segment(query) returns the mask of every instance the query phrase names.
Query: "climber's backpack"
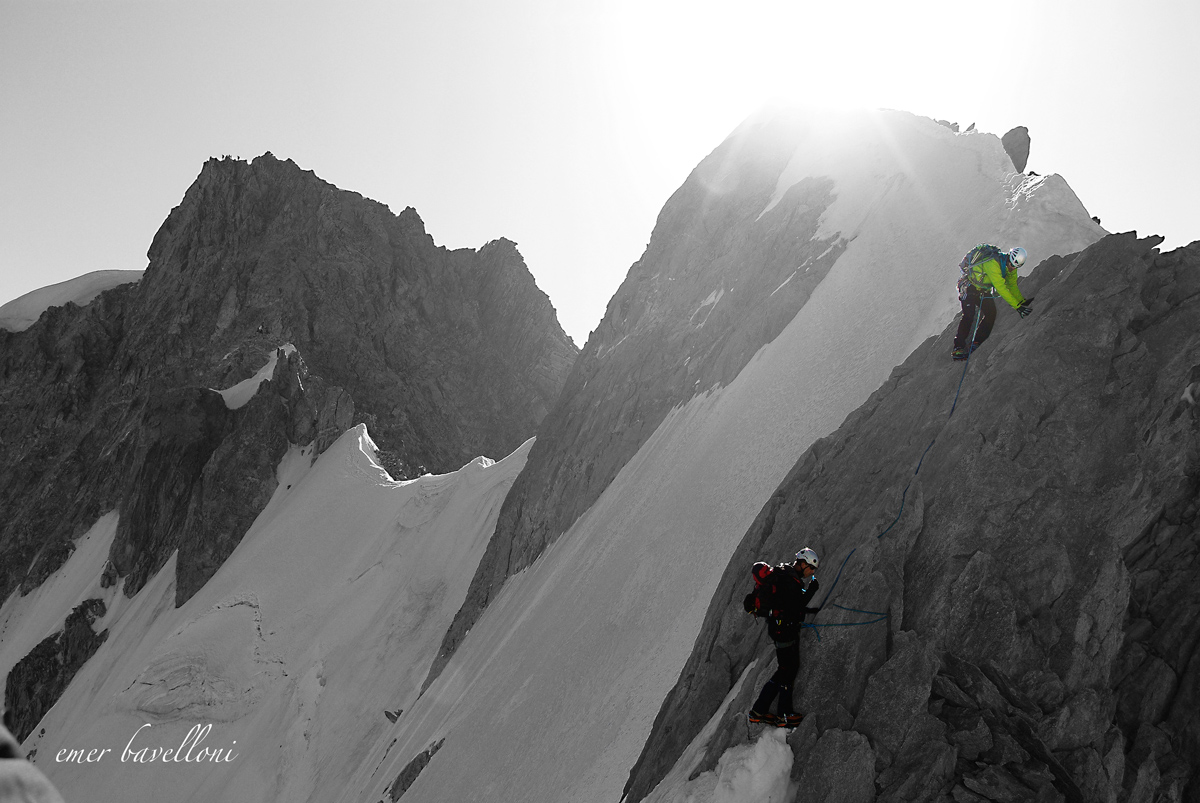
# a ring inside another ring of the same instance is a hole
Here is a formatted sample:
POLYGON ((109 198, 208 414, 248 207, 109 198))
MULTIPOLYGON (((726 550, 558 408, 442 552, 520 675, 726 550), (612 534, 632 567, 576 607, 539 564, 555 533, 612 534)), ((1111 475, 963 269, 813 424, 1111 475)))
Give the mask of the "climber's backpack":
POLYGON ((1000 266, 1002 277, 1006 278, 1009 267, 1005 254, 1000 248, 986 243, 977 245, 967 256, 962 267, 965 273, 972 273, 971 269, 991 259, 995 259, 1000 266))

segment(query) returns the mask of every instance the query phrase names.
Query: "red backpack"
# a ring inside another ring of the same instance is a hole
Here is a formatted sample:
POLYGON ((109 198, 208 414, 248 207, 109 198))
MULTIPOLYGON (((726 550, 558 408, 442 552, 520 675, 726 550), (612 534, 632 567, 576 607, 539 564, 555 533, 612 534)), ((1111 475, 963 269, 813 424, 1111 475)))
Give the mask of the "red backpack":
POLYGON ((758 615, 768 616, 771 612, 774 593, 774 584, 771 579, 777 568, 763 562, 756 562, 752 567, 751 572, 755 585, 754 590, 744 598, 744 607, 746 611, 758 615))

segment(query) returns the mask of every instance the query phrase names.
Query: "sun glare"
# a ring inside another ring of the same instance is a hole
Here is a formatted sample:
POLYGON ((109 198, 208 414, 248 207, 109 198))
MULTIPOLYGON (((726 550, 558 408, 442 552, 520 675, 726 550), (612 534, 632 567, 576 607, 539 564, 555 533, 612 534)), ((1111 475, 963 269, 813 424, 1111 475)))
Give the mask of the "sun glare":
POLYGON ((632 106, 645 120, 668 116, 707 120, 726 126, 773 102, 837 109, 896 108, 937 117, 948 114, 980 91, 982 71, 990 81, 1003 65, 963 57, 965 32, 987 29, 981 11, 945 3, 924 4, 918 9, 905 4, 875 2, 826 4, 772 0, 752 0, 731 11, 730 6, 706 0, 655 2, 622 1, 609 5, 598 31, 610 62, 603 68, 617 104, 632 106))

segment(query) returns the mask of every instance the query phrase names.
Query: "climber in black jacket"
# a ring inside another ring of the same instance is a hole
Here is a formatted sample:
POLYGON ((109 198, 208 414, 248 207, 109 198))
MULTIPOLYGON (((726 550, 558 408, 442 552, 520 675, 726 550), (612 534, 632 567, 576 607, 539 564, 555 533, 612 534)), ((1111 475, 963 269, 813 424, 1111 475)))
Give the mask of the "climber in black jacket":
POLYGON ((768 634, 775 644, 778 668, 763 688, 748 715, 749 721, 791 727, 798 725, 802 716, 793 710, 793 685, 799 669, 799 635, 805 615, 819 613, 820 607, 807 607, 819 586, 815 574, 819 561, 816 552, 806 547, 797 553, 795 562, 772 567, 765 563, 756 563, 752 569, 756 589, 744 598, 744 609, 755 616, 762 616, 768 619, 768 634), (769 713, 770 704, 777 701, 778 717, 769 713))

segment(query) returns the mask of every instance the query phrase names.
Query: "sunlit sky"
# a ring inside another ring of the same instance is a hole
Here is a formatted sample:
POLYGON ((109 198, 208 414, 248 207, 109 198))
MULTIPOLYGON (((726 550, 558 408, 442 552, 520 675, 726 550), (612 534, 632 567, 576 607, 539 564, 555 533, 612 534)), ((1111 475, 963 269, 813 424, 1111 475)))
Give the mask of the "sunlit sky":
POLYGON ((821 2, 670 0, 468 0, 273 2, 0 0, 0 304, 39 287, 99 269, 143 270, 153 234, 211 155, 251 158, 269 150, 334 184, 401 209, 415 206, 438 245, 477 248, 499 236, 514 240, 570 335, 582 346, 631 264, 641 256, 661 207, 697 163, 746 117, 770 102, 897 108, 1000 134, 1019 124, 1031 129, 1030 171, 1061 174, 1107 230, 1163 234, 1166 249, 1200 239, 1200 47, 1200 4, 1192 0, 1129 2, 821 2))

